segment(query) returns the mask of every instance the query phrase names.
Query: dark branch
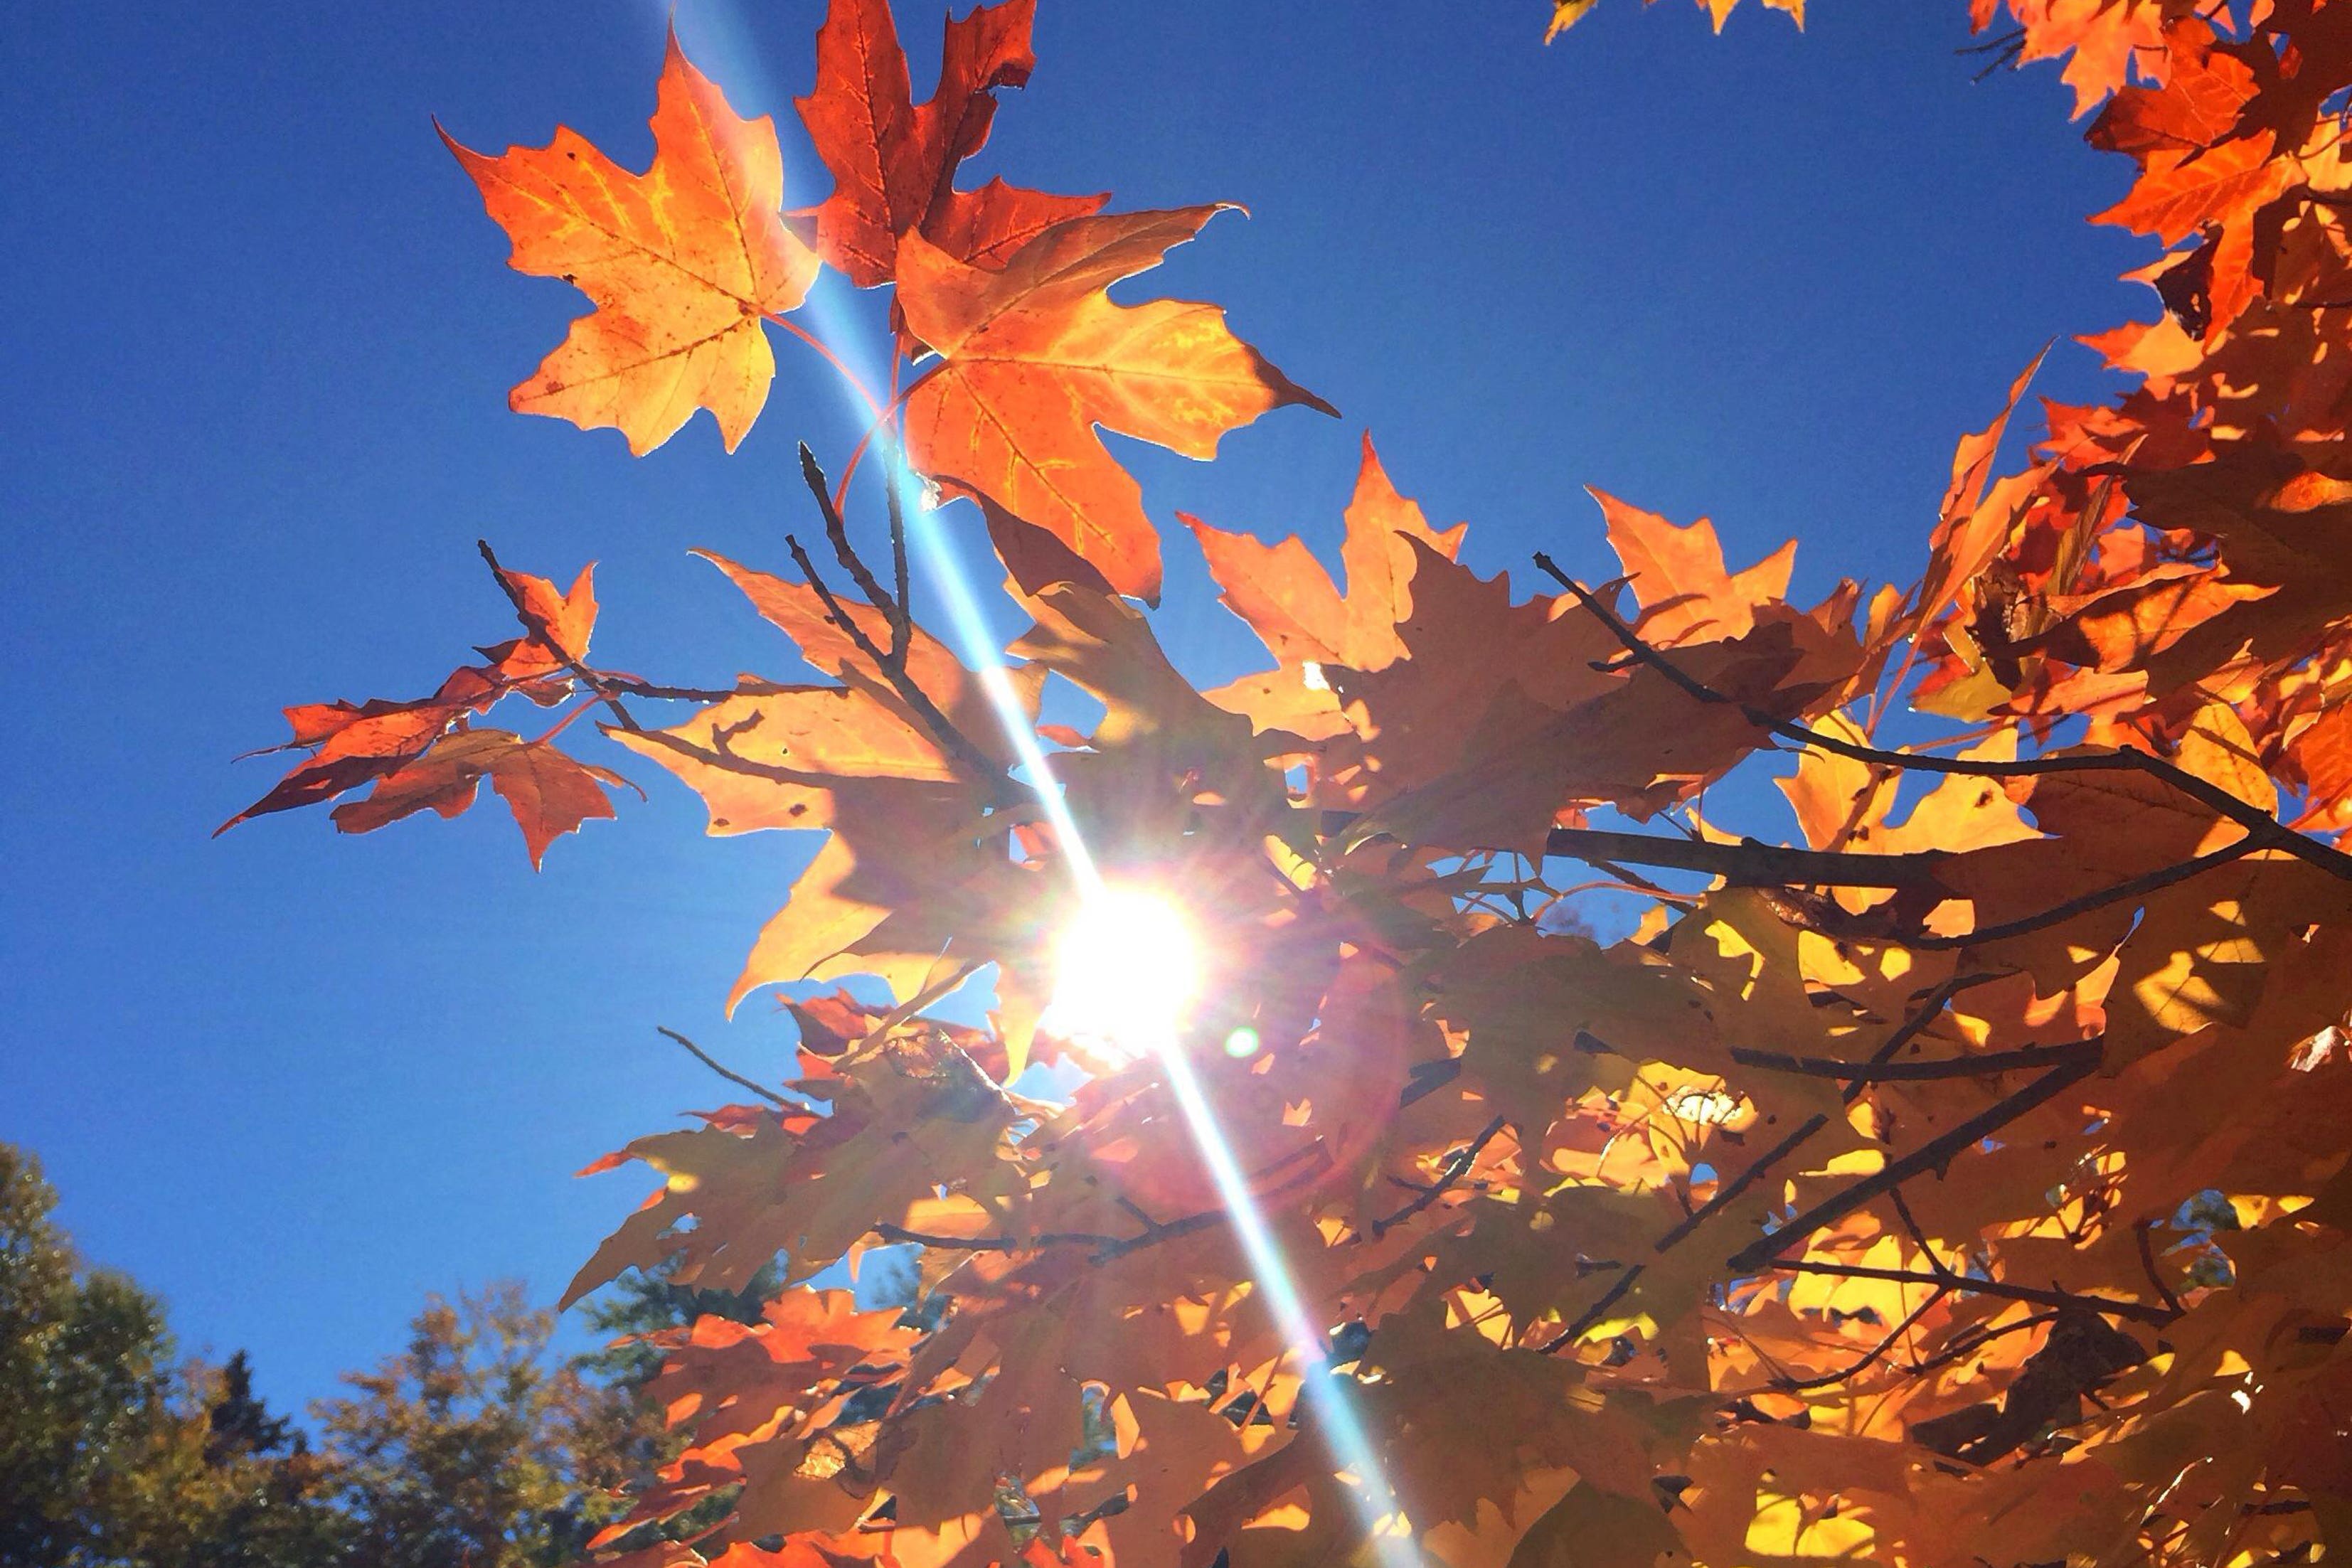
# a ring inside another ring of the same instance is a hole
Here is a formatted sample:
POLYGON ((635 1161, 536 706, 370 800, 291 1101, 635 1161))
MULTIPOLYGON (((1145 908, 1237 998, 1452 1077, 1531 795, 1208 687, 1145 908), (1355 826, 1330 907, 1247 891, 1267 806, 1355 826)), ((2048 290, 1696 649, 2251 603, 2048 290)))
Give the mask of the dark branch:
POLYGON ((895 598, 885 591, 849 541, 845 520, 831 497, 828 480, 805 442, 798 448, 804 482, 818 504, 835 555, 869 603, 883 614, 891 629, 892 647, 880 657, 886 672, 904 670, 907 644, 901 630, 907 612, 902 597, 895 598))
POLYGON ((2172 1314, 2177 1317, 2185 1310, 2172 1288, 2161 1276, 2150 1240, 2151 1222, 2144 1219, 2135 1224, 2136 1240, 2139 1257, 2145 1272, 2172 1314))
POLYGON ((2072 1044, 2025 1047, 1968 1057, 1905 1061, 1852 1061, 1831 1058, 1803 1057, 1737 1046, 1728 1049, 1732 1059, 1743 1065, 1799 1075, 1836 1078, 1859 1082, 1934 1080, 1981 1076, 2048 1066, 2069 1060, 2078 1048, 2072 1044))
POLYGON ((1754 1273, 1769 1268, 1790 1266, 1778 1253, 1922 1172, 1946 1165, 1951 1158, 2057 1094, 2095 1070, 2104 1054, 2103 1036, 2073 1042, 2070 1054, 2060 1065, 1980 1113, 1790 1220, 1787 1224, 1734 1253, 1727 1264, 1736 1273, 1754 1273))
MULTIPOLYGON (((1906 1364, 1904 1370, 1910 1375, 1921 1375, 1940 1366, 1963 1359, 1993 1340, 2057 1322, 2060 1312, 2053 1312, 2031 1315, 2009 1323, 1990 1327, 1979 1326, 1943 1350, 1906 1364)), ((1959 1288, 1972 1289, 1980 1282, 1964 1279, 1959 1288)))
POLYGON ((2030 934, 2062 924, 2079 915, 2147 894, 2242 859, 2263 849, 2280 847, 2262 843, 2251 834, 2212 852, 2095 891, 2025 916, 1955 935, 1890 932, 1865 918, 1814 923, 1822 934, 1851 940, 1894 943, 1915 951, 1960 950, 2030 934))
POLYGON ((953 1250, 1006 1252, 1066 1245, 1109 1247, 1121 1245, 1121 1239, 1096 1233, 1048 1232, 1024 1240, 1007 1237, 958 1237, 915 1231, 891 1223, 874 1225, 872 1234, 891 1244, 914 1244, 953 1250))
POLYGON ((839 602, 796 538, 787 534, 786 542, 793 559, 825 607, 829 618, 873 664, 943 748, 954 755, 976 779, 996 785, 1001 797, 1010 798, 1016 787, 1011 778, 955 726, 904 669, 903 660, 895 660, 876 643, 839 602))
POLYGON ((509 577, 487 539, 478 539, 478 549, 528 632, 554 653, 569 672, 601 699, 625 730, 637 731, 640 726, 605 683, 559 640, 551 625, 530 608, 509 577))
POLYGON ((1661 1253, 1677 1245, 1703 1223, 1744 1194, 1751 1186, 1826 1125, 1829 1119, 1825 1113, 1817 1113, 1810 1116, 1728 1181, 1719 1186, 1712 1197, 1660 1238, 1654 1248, 1661 1253))
POLYGON ((1959 1291, 2064 1309, 2080 1309, 2161 1325, 2174 1321, 2167 1310, 2137 1301, 2098 1295, 2023 1286, 1994 1279, 1937 1271, 1926 1272, 1801 1259, 1770 1260, 1770 1267, 1801 1273, 1944 1287, 1959 1291))
POLYGON ((656 1026, 658 1032, 682 1047, 713 1072, 746 1089, 782 1109, 802 1109, 786 1098, 720 1063, 688 1037, 665 1026, 656 1026))
POLYGON ((1563 572, 1544 552, 1536 553, 1535 564, 1560 584, 1639 661, 1654 669, 1697 702, 1732 707, 1758 727, 1803 745, 1874 765, 1913 771, 2002 779, 2073 773, 2131 771, 2153 777, 2245 828, 2258 847, 2281 849, 2340 879, 2352 880, 2352 855, 2285 826, 2266 811, 2152 754, 2128 749, 2074 756, 2050 755, 2007 761, 1890 751, 1844 739, 1745 704, 1698 681, 1643 638, 1597 596, 1563 572))
POLYGON ((1832 1386, 1856 1376, 1882 1360, 1925 1315, 1944 1299, 1948 1290, 1939 1286, 1920 1306, 1910 1312, 1858 1361, 1836 1372, 1802 1377, 1778 1376, 1769 1386, 1773 1392, 1794 1393, 1832 1386))
POLYGON ((1559 1333, 1538 1347, 1538 1354, 1553 1354, 1572 1344, 1607 1315, 1608 1311, 1630 1291, 1644 1271, 1644 1266, 1637 1264, 1626 1269, 1603 1294, 1559 1333))
POLYGON ((1503 1130, 1507 1119, 1499 1115, 1492 1119, 1469 1144, 1454 1151, 1446 1159, 1434 1182, 1421 1189, 1417 1197, 1391 1215, 1373 1220, 1370 1231, 1372 1238, 1377 1240, 1391 1228, 1430 1207, 1470 1170, 1487 1144, 1503 1130))
POLYGON ((1748 841, 1721 843, 1607 830, 1553 828, 1547 838, 1546 854, 1604 867, 1614 862, 1702 872, 1723 877, 1730 885, 1891 887, 1903 888, 1933 883, 1935 868, 1951 857, 1943 852, 1879 854, 1789 848, 1748 841))
MULTIPOLYGON (((1663 1253, 1681 1242, 1700 1225, 1740 1197, 1757 1181, 1828 1124, 1829 1117, 1817 1112, 1719 1187, 1710 1199, 1658 1239, 1654 1249, 1663 1253)), ((1865 1066, 1874 1070, 1881 1068, 1937 1018, 1953 994, 1987 977, 1956 977, 1938 985, 1877 1050, 1865 1066)), ((1849 1104, 1859 1095, 1862 1079, 1849 1083, 1843 1096, 1849 1104)))

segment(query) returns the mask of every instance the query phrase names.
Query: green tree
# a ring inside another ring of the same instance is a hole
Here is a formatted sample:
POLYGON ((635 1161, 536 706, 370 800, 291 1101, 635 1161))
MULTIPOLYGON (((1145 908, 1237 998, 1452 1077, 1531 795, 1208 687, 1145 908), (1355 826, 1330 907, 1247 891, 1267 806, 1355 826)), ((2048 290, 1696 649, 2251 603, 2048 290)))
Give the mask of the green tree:
POLYGON ((547 1354, 555 1315, 529 1304, 519 1284, 508 1281, 450 1301, 434 1297, 414 1321, 408 1347, 371 1372, 346 1375, 354 1394, 313 1406, 333 1465, 337 1498, 352 1522, 352 1561, 374 1568, 534 1568, 573 1561, 600 1525, 622 1511, 611 1494, 632 1477, 630 1456, 641 1448, 641 1413, 630 1389, 594 1383, 576 1365, 552 1364, 547 1354))
POLYGON ((340 1563, 345 1521, 325 1500, 326 1467, 286 1418, 272 1416, 253 1392, 250 1364, 242 1351, 223 1366, 175 1362, 160 1302, 120 1274, 82 1269, 65 1233, 51 1219, 56 1197, 29 1154, 0 1144, 0 1563, 9 1568, 79 1568, 132 1563, 139 1568, 330 1568, 340 1563))
POLYGON ((0 1145, 0 1563, 43 1568, 107 1561, 122 1553, 137 1532, 131 1521, 146 1511, 142 1472, 155 1448, 160 1428, 171 1422, 169 1354, 159 1303, 126 1279, 108 1271, 82 1270, 68 1239, 50 1218, 57 1199, 32 1155, 0 1145))

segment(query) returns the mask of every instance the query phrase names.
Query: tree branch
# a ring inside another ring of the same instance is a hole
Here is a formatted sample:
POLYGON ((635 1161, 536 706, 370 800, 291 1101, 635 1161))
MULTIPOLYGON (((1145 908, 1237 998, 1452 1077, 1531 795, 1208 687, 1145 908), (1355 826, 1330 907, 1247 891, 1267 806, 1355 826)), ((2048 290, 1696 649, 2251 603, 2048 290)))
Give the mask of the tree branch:
POLYGON ((804 1109, 788 1099, 720 1063, 688 1037, 665 1026, 656 1026, 658 1032, 682 1047, 713 1072, 750 1091, 781 1108, 791 1110, 804 1109))
POLYGON ((996 785, 1000 798, 1009 799, 1016 787, 1013 780, 953 724, 905 670, 903 659, 896 659, 875 643, 839 602, 796 538, 788 534, 785 540, 793 558, 825 607, 829 618, 876 666, 880 674, 905 701, 942 747, 955 756, 979 780, 996 785))
POLYGON ((1537 552, 1534 563, 1563 587, 1638 660, 1653 668, 1697 702, 1732 707, 1757 727, 1803 745, 1870 764, 1907 770, 2001 779, 2067 773, 2135 771, 2155 778, 2245 828, 2259 847, 2281 849, 2340 879, 2352 881, 2352 855, 2284 825, 2269 813, 2152 754, 2128 749, 2074 756, 2046 756, 2002 761, 1891 751, 1843 739, 1741 702, 1698 681, 1640 635, 1597 596, 1560 570, 1546 553, 1537 552))
MULTIPOLYGON (((1707 1219, 1737 1199, 1767 1172, 1826 1125, 1830 1117, 1816 1112, 1727 1182, 1720 1185, 1711 1198, 1659 1239, 1653 1249, 1661 1254, 1678 1244, 1707 1219)), ((1894 1056, 1935 1020, 1954 994, 1987 977, 1954 977, 1933 988, 1925 1001, 1885 1040, 1864 1066, 1873 1070, 1884 1067, 1894 1056)), ((1850 1082, 1842 1097, 1849 1104, 1858 1096, 1864 1080, 1850 1082)))
POLYGON ((1798 1075, 1835 1078, 1860 1082, 1936 1080, 1989 1075, 2051 1065, 2070 1060, 2077 1047, 2073 1043, 2028 1047, 1967 1057, 1906 1061, 1852 1061, 1838 1059, 1798 1056, 1737 1046, 1728 1048, 1731 1058, 1742 1065, 1798 1075))
POLYGON ((601 698, 625 729, 635 732, 641 727, 600 677, 562 644, 546 621, 529 608, 522 595, 516 590, 487 538, 478 538, 478 549, 528 632, 552 652, 572 675, 601 698))
POLYGON ((1538 1354, 1550 1354, 1572 1344, 1607 1315, 1608 1311, 1629 1291, 1643 1273, 1645 1265, 1637 1264, 1625 1269, 1612 1287, 1559 1333, 1538 1347, 1538 1354))
POLYGON ((2104 1053, 2104 1037, 2093 1037, 2073 1044, 2070 1057, 2051 1071, 1985 1110, 1802 1213, 1730 1256, 1727 1264, 1734 1272, 1745 1274, 1789 1265, 1777 1256, 1782 1249, 1887 1192, 1913 1176, 1939 1166, 2094 1071, 2104 1053))
POLYGON ((1843 1264, 1820 1260, 1771 1260, 1769 1266, 1795 1272, 1943 1287, 1956 1291, 2062 1309, 2080 1309, 2162 1325, 2174 1321, 2167 1310, 2137 1301, 2099 1295, 2024 1286, 1990 1278, 1843 1264))
POLYGON ((1769 1392, 1794 1393, 1832 1386, 1853 1378, 1881 1361, 1916 1323, 1948 1293, 1948 1287, 1939 1285, 1920 1306, 1910 1312, 1858 1361, 1836 1372, 1802 1377, 1777 1376, 1768 1387, 1769 1392))
POLYGON ((1933 884, 1935 869, 1951 857, 1942 851, 1885 854, 1788 848, 1745 840, 1733 844, 1606 830, 1555 828, 1547 835, 1546 854, 1605 867, 1614 862, 1702 872, 1723 877, 1730 885, 1885 887, 1902 888, 1933 884))
POLYGON ((1422 1190, 1413 1200, 1390 1216, 1373 1220, 1370 1233, 1374 1240, 1381 1239, 1387 1231, 1430 1207, 1470 1170, 1482 1150, 1506 1126, 1506 1118, 1498 1115, 1492 1119, 1469 1144, 1452 1152, 1441 1168, 1436 1180, 1422 1190))
POLYGON ((1846 940, 1889 943, 1919 952, 1960 950, 2030 934, 2063 924, 2079 915, 2156 892, 2276 845, 2265 845, 2251 834, 2212 852, 2093 891, 2033 914, 1956 935, 1891 932, 1865 916, 1822 921, 1809 917, 1808 927, 1846 940))
POLYGON ((886 591, 849 541, 845 520, 831 497, 828 480, 805 442, 798 448, 804 482, 816 501, 835 556, 870 605, 882 612, 891 631, 891 647, 881 658, 886 671, 904 672, 908 645, 908 610, 904 601, 905 583, 901 577, 899 598, 886 591))

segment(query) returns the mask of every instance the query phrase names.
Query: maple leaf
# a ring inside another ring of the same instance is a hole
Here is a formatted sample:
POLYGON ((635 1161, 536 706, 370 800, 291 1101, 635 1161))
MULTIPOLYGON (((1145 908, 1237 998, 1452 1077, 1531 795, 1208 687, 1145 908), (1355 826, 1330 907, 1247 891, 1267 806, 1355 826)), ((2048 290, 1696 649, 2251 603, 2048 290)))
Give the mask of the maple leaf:
POLYGON ((510 396, 514 410, 566 419, 583 428, 617 427, 639 456, 664 444, 701 407, 710 410, 731 453, 761 412, 775 368, 761 319, 797 308, 815 277, 818 259, 783 224, 782 160, 772 120, 737 117, 717 87, 686 59, 670 37, 652 124, 656 152, 646 174, 630 174, 574 132, 560 128, 548 146, 488 156, 466 148, 443 131, 443 140, 480 188, 488 212, 509 235, 516 270, 571 281, 595 302, 595 312, 574 321, 566 339, 510 396))
MULTIPOLYGON (((1545 42, 1549 43, 1589 15, 1599 0, 1552 0, 1552 14, 1547 27, 1545 42)), ((1714 30, 1719 34, 1729 16, 1737 7, 1739 0, 1696 0, 1701 8, 1708 12, 1714 30)), ((1786 13, 1801 28, 1803 25, 1806 0, 1761 0, 1763 6, 1786 13)))
POLYGON ((1457 554, 1466 523, 1441 532, 1431 529, 1419 506, 1396 491, 1366 433, 1353 497, 1346 507, 1341 558, 1347 587, 1345 596, 1295 535, 1274 548, 1180 514, 1202 545, 1225 604, 1246 622, 1285 666, 1329 664, 1362 671, 1383 669, 1403 652, 1394 629, 1412 613, 1412 539, 1420 540, 1450 560, 1457 554))
POLYGON ((2162 58, 2165 23, 2195 8, 2186 0, 1969 0, 1971 29, 1981 34, 1991 26, 1997 10, 2005 6, 2020 35, 2004 57, 2019 64, 2064 57, 2061 78, 2075 91, 2075 115, 2079 118, 2128 81, 2136 63, 2162 58))
POLYGON ((299 706, 283 710, 294 734, 289 745, 312 748, 310 757, 291 769, 268 793, 215 830, 215 836, 253 817, 319 803, 397 770, 424 753, 465 713, 496 695, 495 687, 475 668, 455 672, 433 697, 406 703, 375 699, 358 706, 343 702, 299 706))
POLYGON ((887 0, 833 0, 816 38, 816 87, 796 103, 819 155, 835 177, 835 191, 813 212, 816 246, 824 259, 865 288, 892 281, 901 236, 914 232, 958 259, 982 267, 1001 267, 1028 241, 1057 222, 1098 212, 1108 194, 1064 196, 1015 187, 998 178, 970 193, 954 187, 957 167, 984 145, 996 109, 995 91, 1024 86, 1036 63, 1030 42, 1035 0, 1004 0, 946 20, 939 81, 929 100, 913 106, 908 68, 887 0))
POLYGON ((331 815, 341 831, 368 832, 427 808, 452 819, 471 807, 484 778, 508 804, 523 835, 534 870, 555 838, 577 831, 589 818, 611 819, 616 815, 604 789, 611 786, 635 788, 615 772, 578 761, 544 741, 527 741, 509 731, 477 727, 450 737, 425 755, 379 779, 367 797, 336 807, 331 815))
POLYGON ((954 493, 971 495, 1054 534, 1123 593, 1156 600, 1160 579, 1157 541, 1136 485, 1094 434, 1096 424, 1202 459, 1213 456, 1220 436, 1276 407, 1298 402, 1336 415, 1335 409, 1296 385, 1226 328, 1220 308, 1163 299, 1132 307, 1112 304, 1104 291, 1114 282, 1150 268, 1224 208, 1213 206, 1077 218, 1048 227, 996 272, 971 267, 916 235, 904 238, 898 260, 898 301, 910 332, 942 360, 911 391, 906 409, 908 454, 915 466, 954 493))
POLYGON ((1642 612, 1637 629, 1646 639, 1666 647, 1692 641, 1730 640, 1746 635, 1755 626, 1754 610, 1785 596, 1796 547, 1793 539, 1763 561, 1734 576, 1726 571, 1719 542, 1707 518, 1680 528, 1595 488, 1589 490, 1604 512, 1610 543, 1620 558, 1642 612))

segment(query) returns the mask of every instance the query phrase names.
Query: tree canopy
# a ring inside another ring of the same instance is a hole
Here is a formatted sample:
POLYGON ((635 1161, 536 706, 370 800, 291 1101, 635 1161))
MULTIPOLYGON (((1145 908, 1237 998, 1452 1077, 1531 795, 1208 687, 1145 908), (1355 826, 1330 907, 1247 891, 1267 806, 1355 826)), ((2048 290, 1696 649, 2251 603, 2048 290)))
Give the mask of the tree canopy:
POLYGON ((2151 237, 2158 316, 2090 339, 2131 387, 2107 403, 2029 407, 2030 365, 1922 495, 1918 579, 1790 603, 1790 549, 1735 571, 1712 528, 1593 493, 1622 576, 1587 584, 1539 554, 1521 584, 1475 575, 1366 443, 1339 565, 1194 517, 1163 538, 1103 430, 1209 459, 1225 433, 1285 408, 1333 413, 1203 305, 1129 283, 1218 217, 957 178, 1035 61, 1029 0, 948 19, 936 89, 919 105, 886 0, 833 0, 800 114, 835 189, 787 193, 774 121, 741 114, 673 43, 656 79, 653 164, 636 174, 573 134, 491 155, 449 141, 525 272, 565 280, 593 303, 511 401, 652 451, 709 409, 730 451, 762 415, 777 330, 834 359, 874 415, 856 451, 802 455, 810 537, 767 563, 709 558, 807 668, 702 690, 597 664, 595 586, 485 562, 520 627, 420 697, 290 707, 294 767, 236 821, 325 802, 346 832, 502 797, 534 862, 631 789, 611 762, 652 763, 701 797, 714 834, 819 830, 824 842, 752 947, 730 1002, 789 985, 798 1066, 774 1085, 720 1068, 747 1097, 621 1150, 662 1183, 580 1271, 573 1298, 635 1268, 724 1292, 779 1270, 756 1322, 716 1312, 661 1337, 655 1390, 686 1445, 596 1543, 703 1510, 709 1533, 626 1553, 632 1566, 1045 1563, 1776 1564, 1833 1556, 1916 1565, 2302 1563, 2351 1543, 2352 861, 2334 839, 2352 820, 2352 461, 2342 453, 2352 327, 2352 174, 2339 146, 2352 73, 2352 7, 2338 0, 1971 0, 1993 65, 2057 60, 2099 147, 2133 162, 2137 183, 2102 219, 2151 237), (1272 666, 1203 693, 1169 662, 1150 619, 1168 545, 1196 548, 1272 666), (913 603, 911 558, 945 528, 985 528, 1030 630, 1003 650, 913 603), (803 307, 821 269, 892 294, 890 349, 831 340, 803 307), (813 1280, 883 1245, 916 1248, 919 1312, 868 1311, 813 1280), (1744 821, 1756 774, 1776 778, 1802 840, 1744 821), (1600 891, 1640 904, 1629 934, 1601 941, 1579 914, 1600 891), (946 1022, 937 1006, 990 981, 986 1024, 946 1022), (1064 687, 1093 699, 1087 723, 1044 716, 1064 687), (1066 1097, 1031 1095, 1030 1063, 1062 1071, 1066 1097))

